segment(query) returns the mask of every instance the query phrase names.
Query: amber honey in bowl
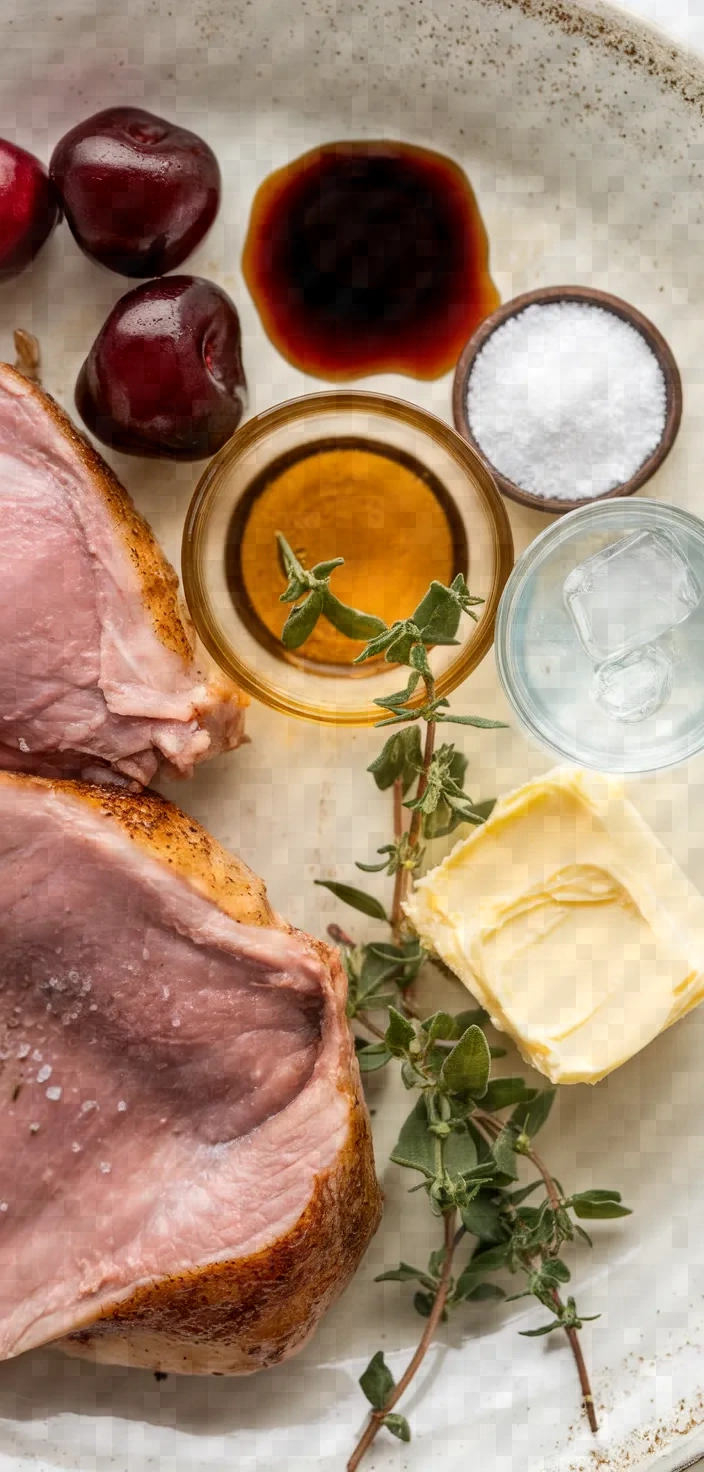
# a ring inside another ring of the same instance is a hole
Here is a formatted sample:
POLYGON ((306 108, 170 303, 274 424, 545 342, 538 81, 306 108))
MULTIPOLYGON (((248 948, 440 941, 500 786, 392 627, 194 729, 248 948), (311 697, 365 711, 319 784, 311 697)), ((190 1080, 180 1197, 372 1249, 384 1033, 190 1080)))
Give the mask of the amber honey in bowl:
POLYGON ((511 533, 504 505, 482 460, 451 427, 414 405, 382 394, 340 389, 282 403, 246 422, 206 468, 193 496, 184 527, 182 562, 185 594, 197 633, 216 664, 248 694, 278 712, 324 725, 367 726, 380 721, 379 701, 399 690, 399 670, 383 661, 353 667, 351 662, 359 648, 321 622, 316 631, 323 643, 306 642, 292 654, 282 648, 280 636, 290 605, 279 601, 286 584, 277 554, 276 531, 280 531, 309 567, 338 556, 347 559, 332 575, 331 589, 342 600, 390 621, 411 614, 434 577, 446 583, 461 571, 478 603, 475 620, 463 615, 455 645, 435 647, 429 655, 437 694, 442 699, 465 680, 491 646, 498 599, 513 562, 511 533))
POLYGON ((287 582, 277 552, 276 533, 281 531, 305 567, 338 555, 346 560, 334 574, 334 592, 345 603, 382 618, 387 623, 410 615, 427 590, 431 578, 448 584, 459 571, 467 575, 468 549, 465 528, 454 502, 439 478, 407 451, 364 438, 335 436, 300 445, 275 459, 253 480, 235 507, 228 530, 225 553, 227 586, 238 615, 254 638, 275 656, 319 674, 368 676, 377 672, 384 661, 371 661, 355 668, 353 662, 363 645, 344 636, 322 617, 301 650, 290 651, 281 643, 281 632, 290 608, 279 601, 287 582))

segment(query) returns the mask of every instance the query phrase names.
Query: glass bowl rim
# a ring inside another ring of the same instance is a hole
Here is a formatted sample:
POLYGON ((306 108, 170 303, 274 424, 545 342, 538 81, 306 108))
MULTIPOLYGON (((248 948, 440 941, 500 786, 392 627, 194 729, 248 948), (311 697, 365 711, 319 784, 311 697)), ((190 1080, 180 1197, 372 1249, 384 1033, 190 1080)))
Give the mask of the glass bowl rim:
POLYGON ((463 644, 456 659, 437 677, 437 695, 447 695, 467 678, 491 647, 500 598, 514 563, 513 537, 508 516, 492 475, 477 453, 449 424, 414 403, 375 391, 335 389, 290 398, 249 419, 208 463, 194 491, 185 519, 181 550, 184 595, 196 632, 218 667, 251 697, 283 714, 330 726, 373 726, 384 714, 370 701, 363 706, 347 707, 297 697, 253 670, 224 639, 211 612, 201 554, 212 507, 231 464, 274 430, 313 413, 340 413, 364 410, 422 429, 455 460, 472 481, 482 501, 492 533, 496 555, 491 587, 476 632, 463 644))
POLYGON ((526 702, 525 695, 513 679, 508 654, 512 613, 528 578, 543 559, 545 544, 553 542, 557 545, 568 539, 572 524, 593 519, 618 520, 619 513, 638 517, 643 510, 645 518, 662 512, 664 521, 671 526, 684 525, 704 539, 704 520, 692 512, 673 503, 659 501, 653 497, 642 497, 634 501, 629 498, 617 497, 607 500, 597 499, 574 509, 553 522, 535 537, 518 557, 504 587, 497 614, 495 647, 497 671, 502 689, 525 732, 543 748, 572 763, 622 777, 644 775, 677 767, 704 750, 704 740, 682 754, 654 763, 648 759, 606 767, 545 736, 534 716, 534 707, 526 702))

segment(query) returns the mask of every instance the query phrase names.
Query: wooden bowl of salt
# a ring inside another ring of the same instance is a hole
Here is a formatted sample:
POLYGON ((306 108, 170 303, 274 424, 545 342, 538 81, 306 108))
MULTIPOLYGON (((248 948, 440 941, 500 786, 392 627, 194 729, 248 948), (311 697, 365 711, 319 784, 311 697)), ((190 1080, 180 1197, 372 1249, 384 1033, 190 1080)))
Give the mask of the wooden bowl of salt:
POLYGON ((486 318, 467 343, 458 361, 453 384, 454 426, 484 460, 503 494, 519 503, 549 513, 566 513, 596 500, 631 495, 648 481, 669 453, 678 432, 682 410, 682 386, 678 367, 668 343, 650 320, 626 301, 597 289, 577 286, 558 286, 534 290, 511 299, 486 318))

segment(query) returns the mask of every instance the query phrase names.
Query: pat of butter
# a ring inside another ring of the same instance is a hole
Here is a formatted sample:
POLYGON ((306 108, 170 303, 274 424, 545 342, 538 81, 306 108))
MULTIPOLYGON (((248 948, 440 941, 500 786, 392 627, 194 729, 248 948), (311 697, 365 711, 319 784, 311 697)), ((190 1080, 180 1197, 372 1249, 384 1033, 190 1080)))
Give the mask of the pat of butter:
POLYGON ((489 819, 419 883, 405 910, 425 945, 437 952, 487 1010, 496 1026, 512 1036, 524 1058, 556 1083, 595 1082, 625 1062, 704 997, 704 900, 625 796, 620 781, 576 769, 558 768, 500 800, 489 819))

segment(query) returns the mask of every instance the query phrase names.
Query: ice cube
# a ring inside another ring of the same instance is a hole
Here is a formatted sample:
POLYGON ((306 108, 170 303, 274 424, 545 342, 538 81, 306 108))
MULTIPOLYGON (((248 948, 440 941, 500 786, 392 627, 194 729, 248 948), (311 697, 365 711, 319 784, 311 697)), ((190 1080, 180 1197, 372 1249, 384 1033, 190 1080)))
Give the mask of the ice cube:
POLYGON ((698 605, 702 595, 694 574, 675 537, 663 531, 643 531, 623 537, 587 559, 568 574, 563 586, 563 596, 584 649, 595 663, 623 655, 649 644, 688 617, 698 605))
POLYGON ((640 722, 656 712, 666 702, 672 687, 673 671, 671 662, 662 649, 651 645, 605 662, 595 670, 592 693, 597 702, 610 717, 623 723, 640 722))

